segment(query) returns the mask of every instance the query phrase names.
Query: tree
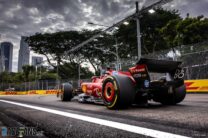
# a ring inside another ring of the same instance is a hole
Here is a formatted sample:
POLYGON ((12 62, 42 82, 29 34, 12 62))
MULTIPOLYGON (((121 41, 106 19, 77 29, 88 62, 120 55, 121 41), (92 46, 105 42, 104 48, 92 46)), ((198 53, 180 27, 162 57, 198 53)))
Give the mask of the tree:
MULTIPOLYGON (((140 19, 141 33, 142 53, 144 53, 142 54, 155 52, 157 50, 165 49, 169 48, 166 44, 166 43, 163 37, 160 33, 160 29, 166 25, 169 21, 174 20, 179 20, 181 19, 178 13, 178 11, 174 10, 169 11, 161 8, 159 8, 154 10, 157 11, 153 14, 149 14, 148 12, 143 13, 141 18, 140 19)), ((137 37, 136 26, 136 22, 135 20, 131 20, 128 26, 122 25, 120 26, 118 31, 116 34, 120 42, 123 42, 123 46, 119 47, 119 49, 121 57, 122 57, 126 58, 128 54, 132 57, 137 55, 137 37)))
POLYGON ((19 83, 24 82, 24 77, 23 73, 21 73, 17 72, 19 73, 14 73, 12 77, 13 77, 13 83, 19 83))
POLYGON ((160 30, 161 34, 165 39, 167 44, 173 47, 176 46, 180 45, 184 45, 202 42, 207 40, 208 38, 208 19, 203 17, 204 16, 199 16, 197 17, 188 17, 182 20, 183 19, 177 20, 172 20, 170 21, 160 30))
MULTIPOLYGON (((112 51, 117 51, 113 45, 115 45, 115 37, 118 41, 118 47, 119 57, 122 58, 137 57, 137 43, 136 20, 130 20, 130 24, 128 26, 120 25, 118 30, 110 34, 105 32, 102 37, 99 37, 90 42, 83 47, 66 55, 66 51, 68 51, 74 48, 79 44, 86 40, 92 36, 100 32, 100 30, 88 31, 90 30, 74 31, 70 31, 58 32, 49 34, 49 33, 42 34, 38 33, 34 35, 27 38, 29 45, 34 52, 45 55, 49 63, 54 67, 56 67, 55 65, 51 64, 51 60, 56 60, 58 64, 60 74, 68 74, 68 76, 73 76, 72 73, 67 72, 75 69, 78 64, 82 64, 83 62, 87 62, 91 64, 96 72, 98 72, 99 68, 102 64, 111 62, 116 61, 116 56, 112 54, 112 51)), ((186 44, 201 41, 207 39, 207 19, 202 17, 198 17, 193 19, 188 17, 186 19, 182 19, 179 15, 178 11, 174 10, 165 10, 161 8, 157 8, 154 14, 150 14, 146 12, 141 15, 140 20, 141 28, 142 54, 150 53, 154 53, 155 51, 172 48, 178 44, 186 44), (195 33, 194 35, 193 30, 195 33)), ((61 77, 65 77, 64 75, 61 77)))
POLYGON ((52 73, 46 72, 41 75, 41 79, 48 80, 53 80, 57 79, 57 74, 56 73, 52 73))
MULTIPOLYGON (((59 76, 63 79, 77 79, 78 77, 78 72, 79 64, 75 63, 64 63, 64 64, 59 66, 59 70, 62 70, 62 72, 59 72, 59 76)), ((91 77, 93 74, 88 68, 80 67, 81 78, 84 79, 91 77)), ((54 72, 56 72, 55 69, 54 72)))
POLYGON ((180 21, 181 23, 182 19, 174 19, 176 20, 172 20, 168 22, 165 26, 160 29, 160 33, 166 42, 166 43, 168 47, 172 47, 173 49, 173 47, 178 45, 180 36, 178 33, 176 28, 180 21))
MULTIPOLYGON (((112 46, 115 45, 115 40, 114 36, 106 33, 105 33, 100 37, 96 38, 95 41, 93 41, 89 43, 78 51, 93 67, 96 73, 97 72, 99 71, 99 68, 102 64, 114 61, 116 60, 116 56, 112 55, 112 53, 108 51, 115 51, 115 47, 112 46)), ((99 32, 99 29, 98 32, 94 32, 87 30, 85 30, 81 33, 86 37, 84 38, 89 38, 89 36, 92 36, 99 32)))
POLYGON ((29 76, 32 71, 33 73, 35 69, 34 66, 29 65, 25 65, 22 67, 24 76, 26 82, 29 81, 29 76))
POLYGON ((176 29, 178 34, 176 35, 181 37, 176 37, 176 38, 180 43, 185 45, 190 44, 196 43, 204 41, 208 39, 208 19, 203 17, 204 16, 197 16, 199 17, 190 18, 190 17, 185 19, 177 24, 176 29))
POLYGON ((44 55, 47 59, 50 65, 54 66, 51 62, 50 58, 57 61, 59 65, 60 64, 61 64, 66 57, 71 63, 75 58, 76 54, 70 54, 65 57, 64 53, 80 43, 86 39, 81 34, 79 31, 65 31, 63 32, 58 32, 49 34, 49 33, 42 34, 38 33, 34 35, 27 38, 26 40, 28 43, 31 49, 32 50, 37 53, 44 55))
MULTIPOLYGON (((111 36, 107 34, 103 34, 104 37, 97 38, 96 41, 91 42, 85 45, 88 45, 84 47, 67 55, 64 53, 69 50, 70 50, 85 40, 86 40, 92 36, 100 32, 100 30, 88 31, 90 30, 83 30, 81 31, 75 31, 59 32, 51 34, 45 33, 47 34, 36 34, 27 38, 27 41, 32 50, 37 53, 45 55, 50 65, 54 66, 55 67, 51 62, 50 58, 48 57, 52 57, 52 60, 56 60, 58 62, 58 66, 65 63, 66 62, 73 63, 71 64, 76 63, 80 64, 84 62, 90 62, 96 71, 98 70, 98 66, 104 62, 108 60, 110 61, 113 58, 109 54, 95 48, 96 47, 106 48, 112 46, 112 40, 111 36)), ((62 70, 59 71, 62 72, 62 70)))
POLYGON ((3 72, 0 74, 1 82, 7 83, 11 83, 12 81, 11 74, 10 76, 9 72, 5 71, 6 72, 3 72))

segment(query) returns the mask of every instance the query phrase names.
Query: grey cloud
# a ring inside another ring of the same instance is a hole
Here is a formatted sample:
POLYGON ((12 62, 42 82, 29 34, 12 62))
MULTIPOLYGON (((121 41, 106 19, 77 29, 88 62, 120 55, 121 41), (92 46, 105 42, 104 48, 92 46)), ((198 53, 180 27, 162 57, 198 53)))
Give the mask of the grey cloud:
POLYGON ((208 8, 207 10, 208 4, 208 0, 174 0, 170 3, 165 5, 164 7, 168 8, 169 9, 175 9, 179 10, 179 14, 180 13, 182 17, 186 17, 187 12, 188 14, 189 12, 190 16, 195 17, 201 15, 205 15, 203 16, 208 17, 208 8))

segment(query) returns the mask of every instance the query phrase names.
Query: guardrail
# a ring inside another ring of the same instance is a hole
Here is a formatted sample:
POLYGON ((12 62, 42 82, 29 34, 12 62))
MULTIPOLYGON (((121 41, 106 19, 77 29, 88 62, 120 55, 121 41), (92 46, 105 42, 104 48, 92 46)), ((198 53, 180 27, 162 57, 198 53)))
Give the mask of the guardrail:
POLYGON ((36 94, 43 95, 52 94, 56 94, 60 91, 58 90, 32 90, 28 91, 0 91, 0 95, 32 95, 36 94))
POLYGON ((208 79, 203 79, 199 80, 185 80, 186 90, 188 92, 194 92, 199 93, 197 92, 201 93, 208 92, 208 79))
MULTIPOLYGON (((208 79, 204 79, 200 80, 185 80, 186 90, 189 93, 208 93, 208 79)), ((52 94, 56 94, 61 90, 30 90, 28 91, 0 91, 0 95, 33 95, 37 94, 42 95, 52 94)))

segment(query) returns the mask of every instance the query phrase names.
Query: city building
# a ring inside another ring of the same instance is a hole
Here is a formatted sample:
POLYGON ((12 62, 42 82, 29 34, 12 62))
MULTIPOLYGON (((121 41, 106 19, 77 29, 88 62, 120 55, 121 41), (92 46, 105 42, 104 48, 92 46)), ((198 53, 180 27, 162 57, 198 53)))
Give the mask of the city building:
POLYGON ((41 64, 39 63, 43 62, 43 57, 33 56, 32 57, 32 65, 35 66, 38 64, 41 64))
POLYGON ((1 52, 0 56, 1 54, 2 69, 3 69, 2 71, 12 72, 12 66, 13 50, 13 44, 10 42, 2 42, 0 46, 1 52))
MULTIPOLYGON (((3 70, 3 65, 1 53, 1 47, 0 49, 0 74, 3 70)), ((1 46, 1 42, 0 44, 1 46)))
POLYGON ((29 65, 30 54, 30 50, 27 42, 25 42, 26 37, 24 36, 21 37, 20 46, 19 52, 18 63, 18 72, 22 72, 22 67, 25 65, 29 65))

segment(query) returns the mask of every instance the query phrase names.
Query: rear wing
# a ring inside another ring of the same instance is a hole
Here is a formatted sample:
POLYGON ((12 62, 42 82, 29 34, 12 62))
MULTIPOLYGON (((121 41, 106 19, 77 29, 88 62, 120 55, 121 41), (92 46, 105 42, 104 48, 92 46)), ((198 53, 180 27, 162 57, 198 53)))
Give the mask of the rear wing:
POLYGON ((148 70, 148 71, 153 72, 163 73, 170 72, 172 73, 176 71, 175 70, 179 67, 179 64, 180 66, 182 62, 178 61, 163 60, 151 59, 142 58, 136 63, 139 64, 145 64, 147 66, 148 70))

